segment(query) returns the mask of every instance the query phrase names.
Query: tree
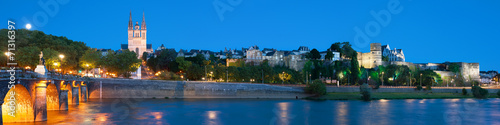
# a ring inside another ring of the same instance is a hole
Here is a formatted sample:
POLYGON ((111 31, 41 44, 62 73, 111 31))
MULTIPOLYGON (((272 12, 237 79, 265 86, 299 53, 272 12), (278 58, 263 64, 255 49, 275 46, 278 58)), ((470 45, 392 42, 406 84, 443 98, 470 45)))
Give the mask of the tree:
POLYGON ((353 82, 357 83, 360 78, 359 77, 360 72, 359 69, 359 64, 357 60, 357 56, 352 56, 351 60, 351 64, 350 69, 351 73, 349 77, 351 80, 351 82, 353 82))
POLYGON ((307 58, 311 59, 316 60, 321 58, 321 56, 318 50, 317 49, 313 49, 308 53, 308 57, 307 58))
MULTIPOLYGON (((43 32, 35 30, 18 29, 15 30, 16 34, 16 48, 18 48, 16 55, 17 60, 19 65, 24 67, 27 66, 33 67, 38 64, 39 56, 41 50, 40 48, 53 50, 58 52, 57 55, 61 54, 65 55, 63 62, 64 62, 64 67, 63 65, 64 70, 74 70, 78 68, 79 59, 83 54, 85 50, 90 49, 85 43, 78 41, 74 41, 67 38, 63 36, 56 36, 45 34, 43 32), (21 49, 29 51, 20 51, 21 49), (28 47, 31 49, 23 49, 28 47), (34 50, 34 47, 39 48, 34 50), (31 55, 24 55, 29 53, 31 55), (33 52, 36 50, 38 52, 33 52)), ((6 41, 9 39, 7 36, 8 29, 0 29, 0 41, 6 41)), ((7 51, 7 46, 8 42, 0 42, 0 50, 3 52, 7 51)), ((44 52, 44 59, 48 60, 47 59, 44 52)), ((5 62, 1 64, 6 64, 5 62)))
POLYGON ((101 53, 93 49, 88 49, 90 50, 86 50, 83 55, 80 59, 80 67, 81 67, 87 70, 99 67, 103 62, 101 59, 102 55, 101 53))
POLYGON ((228 73, 226 77, 229 77, 227 78, 231 81, 237 81, 241 80, 239 74, 237 67, 233 66, 229 66, 228 68, 227 66, 227 72, 225 73, 228 73))
POLYGON ((110 72, 123 75, 123 77, 128 78, 130 77, 130 72, 134 72, 135 71, 140 67, 141 61, 141 60, 137 58, 137 54, 134 52, 128 50, 124 50, 120 53, 116 53, 112 51, 108 51, 108 53, 106 56, 102 57, 102 63, 101 63, 104 68, 110 72))
POLYGON ((39 64, 39 58, 40 50, 39 48, 34 46, 29 46, 31 47, 24 47, 19 49, 17 54, 15 56, 16 59, 18 64, 23 67, 29 66, 33 68, 34 70, 35 66, 39 64))
POLYGON ((350 42, 345 42, 341 43, 343 44, 341 51, 341 56, 342 56, 353 59, 355 57, 357 57, 357 52, 353 49, 349 43, 350 42))
POLYGON ((187 74, 187 78, 191 80, 200 80, 203 76, 203 71, 201 67, 197 64, 193 64, 191 65, 190 65, 186 72, 187 74))
POLYGON ((282 81, 283 84, 285 80, 286 81, 287 81, 291 79, 293 77, 291 75, 286 72, 283 72, 279 74, 279 77, 282 81))
POLYGON ((202 54, 198 54, 194 57, 188 57, 184 59, 200 66, 204 66, 205 65, 204 62, 206 60, 204 56, 202 54))
POLYGON ((157 55, 157 60, 155 68, 158 70, 167 70, 171 72, 178 72, 179 68, 178 69, 178 64, 175 60, 177 56, 177 52, 175 52, 175 50, 168 49, 166 50, 162 50, 158 56, 157 55))
POLYGON ((338 52, 342 51, 341 50, 341 43, 339 42, 335 42, 337 43, 332 44, 330 48, 330 50, 338 52))
POLYGON ((179 64, 178 67, 181 71, 187 71, 187 70, 192 64, 193 63, 184 59, 186 58, 182 57, 178 57, 174 60, 179 64))
POLYGON ((219 79, 222 80, 222 78, 225 82, 226 76, 226 66, 221 63, 218 63, 215 67, 214 77, 215 79, 219 79))
POLYGON ((370 101, 371 99, 371 89, 367 83, 365 83, 361 85, 360 88, 360 92, 362 96, 361 95, 362 100, 366 101, 370 101))
POLYGON ((312 83, 307 85, 305 89, 306 92, 312 94, 314 94, 316 96, 321 96, 326 94, 326 85, 320 80, 314 80, 312 83))
POLYGON ((43 50, 43 57, 45 61, 45 66, 46 66, 48 70, 53 69, 57 68, 55 67, 57 66, 53 65, 57 63, 59 65, 60 60, 58 56, 59 54, 58 52, 52 49, 48 48, 47 48, 43 50))
POLYGON ((460 72, 460 66, 456 63, 451 63, 448 67, 448 68, 451 72, 456 73, 460 72))
POLYGON ((137 54, 134 52, 127 50, 125 50, 121 53, 116 55, 117 62, 119 62, 114 66, 118 66, 119 72, 121 75, 122 73, 125 78, 129 78, 130 76, 130 72, 138 71, 137 70, 141 64, 141 60, 139 59, 137 59, 137 54))
POLYGON ((457 79, 454 81, 458 82, 462 82, 464 80, 460 78, 464 78, 460 75, 462 74, 458 74, 460 71, 460 66, 456 63, 451 63, 450 65, 449 63, 448 69, 452 72, 454 73, 454 79, 457 79))
POLYGON ((325 56, 325 60, 332 60, 334 56, 332 52, 329 50, 328 50, 326 55, 325 56))
POLYGON ((152 57, 150 58, 146 61, 146 66, 147 66, 154 72, 160 71, 160 68, 156 66, 158 66, 158 58, 152 57))
POLYGON ((146 52, 143 52, 141 59, 144 61, 148 61, 147 60, 149 54, 146 52))

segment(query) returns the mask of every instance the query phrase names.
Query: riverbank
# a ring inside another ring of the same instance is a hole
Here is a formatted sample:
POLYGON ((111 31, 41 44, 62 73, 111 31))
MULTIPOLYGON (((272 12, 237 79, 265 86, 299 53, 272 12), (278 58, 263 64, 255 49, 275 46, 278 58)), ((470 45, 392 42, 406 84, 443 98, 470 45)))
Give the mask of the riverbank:
MULTIPOLYGON (((391 93, 382 92, 378 93, 372 93, 372 96, 371 94, 373 100, 386 99, 456 99, 471 98, 475 98, 470 93, 467 95, 463 95, 460 93, 391 93)), ((344 93, 327 93, 326 95, 319 97, 309 97, 305 99, 322 100, 361 100, 361 94, 358 92, 346 92, 344 93)), ((488 98, 500 98, 498 95, 494 94, 489 94, 488 98)))
POLYGON ((87 85, 89 90, 89 98, 265 98, 288 99, 302 98, 310 96, 312 95, 305 93, 302 87, 279 86, 264 84, 234 83, 205 82, 201 81, 175 81, 153 80, 118 79, 92 79, 92 81, 87 85))

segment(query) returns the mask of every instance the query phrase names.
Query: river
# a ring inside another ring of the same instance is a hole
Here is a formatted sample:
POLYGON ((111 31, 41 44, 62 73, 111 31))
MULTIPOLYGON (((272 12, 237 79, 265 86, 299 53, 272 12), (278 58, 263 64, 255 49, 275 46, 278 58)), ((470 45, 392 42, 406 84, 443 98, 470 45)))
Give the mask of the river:
MULTIPOLYGON (((395 100, 375 100, 370 102, 358 101, 345 101, 329 100, 325 101, 269 99, 165 99, 91 99, 87 102, 69 106, 69 111, 48 111, 48 121, 44 122, 36 122, 36 124, 161 124, 182 125, 193 124, 216 125, 244 125, 295 124, 300 125, 304 124, 315 125, 344 124, 392 124, 396 125, 405 124, 451 124, 455 125, 466 124, 500 124, 500 99, 488 99, 484 100, 470 99, 417 99, 395 100)), ((32 123, 21 123, 24 124, 34 124, 32 123)))

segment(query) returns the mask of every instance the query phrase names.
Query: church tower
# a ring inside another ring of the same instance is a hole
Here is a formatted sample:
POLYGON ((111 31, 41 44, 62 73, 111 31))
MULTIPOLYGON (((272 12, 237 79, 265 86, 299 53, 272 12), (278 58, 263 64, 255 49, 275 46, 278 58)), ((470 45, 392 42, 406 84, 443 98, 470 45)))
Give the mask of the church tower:
POLYGON ((141 28, 141 35, 142 33, 141 38, 145 40, 146 38, 146 34, 147 32, 146 27, 145 16, 143 11, 143 17, 142 21, 141 25, 142 23, 141 28))
POLYGON ((142 55, 144 52, 148 52, 149 53, 153 51, 151 49, 150 51, 146 41, 147 40, 146 36, 147 34, 145 18, 144 11, 143 14, 143 18, 140 26, 138 22, 136 22, 134 26, 133 24, 132 17, 130 11, 130 15, 128 27, 128 43, 127 50, 135 52, 138 56, 138 58, 142 57, 142 55))
POLYGON ((133 36, 133 24, 132 20, 131 11, 130 12, 130 17, 128 27, 128 39, 131 40, 133 36))

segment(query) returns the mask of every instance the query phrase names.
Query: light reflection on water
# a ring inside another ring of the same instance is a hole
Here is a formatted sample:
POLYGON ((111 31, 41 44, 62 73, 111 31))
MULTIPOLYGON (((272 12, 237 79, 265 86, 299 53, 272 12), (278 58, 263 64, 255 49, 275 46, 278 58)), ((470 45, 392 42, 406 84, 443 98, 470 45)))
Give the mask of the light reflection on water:
MULTIPOLYGON (((499 124, 500 114, 499 105, 500 99, 474 100, 476 99, 451 99, 421 100, 417 99, 401 100, 375 100, 370 102, 358 101, 325 101, 291 100, 253 99, 149 99, 126 101, 122 103, 114 103, 117 99, 92 99, 88 102, 69 106, 69 111, 48 111, 48 121, 44 122, 36 122, 36 124, 171 124, 175 125, 180 124, 227 125, 237 124, 242 125, 294 124, 411 124, 499 124)), ((35 124, 33 123, 16 123, 19 124, 35 124)))

